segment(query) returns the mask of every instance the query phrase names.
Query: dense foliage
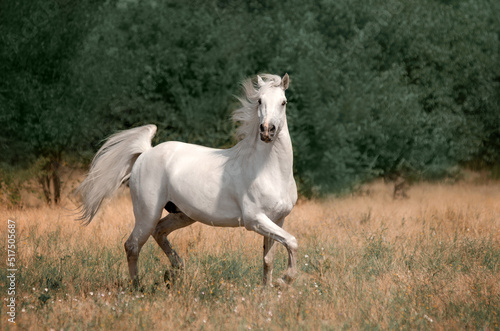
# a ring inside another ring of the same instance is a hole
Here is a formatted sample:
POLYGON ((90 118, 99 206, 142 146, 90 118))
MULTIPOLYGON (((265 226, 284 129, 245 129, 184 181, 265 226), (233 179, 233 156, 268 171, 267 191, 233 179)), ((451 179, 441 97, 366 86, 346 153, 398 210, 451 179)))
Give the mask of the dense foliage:
POLYGON ((500 63, 499 59, 500 3, 486 0, 363 1, 359 0, 287 1, 158 1, 154 0, 86 1, 75 2, 60 0, 21 2, 10 0, 0 4, 0 126, 0 152, 2 165, 26 166, 38 162, 45 171, 61 160, 62 154, 93 153, 103 138, 117 130, 149 123, 158 124, 159 132, 156 142, 173 139, 225 148, 234 143, 230 113, 237 105, 234 95, 239 94, 238 82, 259 72, 289 73, 291 80, 288 113, 295 154, 295 171, 302 193, 311 195, 345 190, 360 182, 379 176, 402 173, 428 178, 444 176, 458 163, 474 161, 485 165, 500 164, 500 63))

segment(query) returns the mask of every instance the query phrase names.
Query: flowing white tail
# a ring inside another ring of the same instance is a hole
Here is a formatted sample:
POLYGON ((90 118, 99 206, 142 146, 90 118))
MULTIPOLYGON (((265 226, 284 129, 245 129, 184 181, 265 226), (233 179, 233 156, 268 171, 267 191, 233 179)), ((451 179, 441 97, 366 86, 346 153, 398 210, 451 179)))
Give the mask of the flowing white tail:
POLYGON ((103 200, 110 197, 129 177, 133 166, 139 155, 152 148, 151 141, 155 134, 157 129, 156 125, 148 125, 136 128, 119 132, 111 136, 99 150, 96 154, 92 162, 88 175, 79 187, 77 191, 82 197, 82 208, 80 220, 85 224, 89 224, 97 213, 103 200))

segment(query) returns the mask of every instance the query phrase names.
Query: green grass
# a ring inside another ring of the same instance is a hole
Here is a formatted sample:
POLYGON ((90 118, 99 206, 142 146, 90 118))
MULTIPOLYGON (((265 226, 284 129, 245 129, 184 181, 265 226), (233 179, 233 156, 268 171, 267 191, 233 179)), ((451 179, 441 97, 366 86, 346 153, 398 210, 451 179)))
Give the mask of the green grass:
MULTIPOLYGON (((195 252, 187 258, 185 271, 176 274, 169 290, 163 282, 163 274, 168 265, 153 241, 148 242, 141 253, 140 265, 142 290, 134 290, 129 284, 125 274, 126 266, 123 248, 118 243, 98 249, 91 244, 73 245, 61 237, 60 228, 29 237, 20 245, 37 247, 36 253, 19 260, 18 287, 18 325, 22 328, 45 328, 82 330, 91 328, 110 329, 129 323, 135 328, 145 330, 160 326, 215 329, 219 325, 232 329, 282 329, 299 330, 305 328, 318 329, 371 329, 375 328, 404 329, 424 329, 449 326, 453 328, 498 329, 500 303, 498 291, 500 247, 490 239, 451 238, 445 241, 432 235, 423 235, 410 241, 406 237, 392 242, 383 240, 383 229, 357 244, 333 240, 318 245, 317 239, 309 238, 302 241, 299 264, 301 276, 290 289, 262 288, 260 251, 240 253, 240 249, 250 250, 257 247, 231 249, 227 246, 220 254, 195 252), (170 310, 174 319, 170 321, 162 317, 163 310, 170 310)), ((285 268, 285 255, 282 251, 277 258, 275 276, 285 268)), ((4 317, 1 328, 11 329, 4 317)), ((2 269, 2 280, 7 273, 2 269)))
MULTIPOLYGON (((342 215, 341 206, 332 211, 330 203, 298 206, 287 227, 299 240, 299 278, 289 288, 266 288, 262 286, 262 238, 241 229, 215 229, 200 225, 182 230, 172 237, 172 242, 186 263, 185 271, 173 273, 169 289, 163 281, 164 272, 170 268, 168 260, 153 240, 149 240, 141 252, 139 263, 141 290, 136 290, 130 285, 123 243, 129 232, 130 219, 111 218, 109 225, 103 220, 82 229, 55 209, 13 212, 18 225, 17 302, 17 327, 7 322, 5 304, 1 306, 0 329, 53 329, 58 330, 119 329, 130 328, 139 330, 162 329, 296 330, 389 329, 421 330, 438 329, 500 329, 500 253, 498 221, 483 212, 475 222, 464 227, 457 215, 470 222, 469 216, 458 211, 449 219, 450 209, 434 212, 435 216, 409 214, 404 218, 387 219, 375 210, 369 220, 358 222, 363 214, 342 215)), ((281 277, 288 260, 283 248, 278 246, 273 277, 281 277)), ((6 280, 7 268, 0 268, 0 278, 6 280)), ((6 298, 6 282, 0 282, 0 290, 6 298)), ((6 243, 6 231, 1 232, 1 241, 6 243)), ((0 258, 6 261, 6 252, 1 250, 0 258)))

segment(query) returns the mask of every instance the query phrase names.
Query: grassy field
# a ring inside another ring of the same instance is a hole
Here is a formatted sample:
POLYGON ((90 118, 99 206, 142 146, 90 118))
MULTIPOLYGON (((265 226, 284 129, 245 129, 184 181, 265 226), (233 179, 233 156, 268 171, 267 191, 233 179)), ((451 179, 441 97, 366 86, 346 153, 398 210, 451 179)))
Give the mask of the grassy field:
MULTIPOLYGON (((74 222, 71 201, 64 201, 61 208, 42 207, 13 210, 0 209, 1 244, 7 246, 7 218, 16 221, 16 326, 8 322, 6 300, 1 307, 0 329, 52 329, 56 330, 133 329, 264 330, 395 329, 472 329, 491 330, 500 328, 500 182, 444 184, 420 184, 409 189, 410 199, 392 200, 391 187, 381 182, 371 185, 359 195, 322 201, 302 201, 295 208, 283 226, 299 240, 299 277, 290 288, 265 288, 261 285, 262 271, 262 237, 242 229, 221 229, 197 224, 173 233, 170 240, 187 265, 169 289, 163 282, 163 273, 171 265, 151 238, 141 252, 139 263, 143 291, 135 291, 130 287, 123 244, 130 233, 134 222, 130 200, 125 192, 103 208, 101 216, 85 228, 74 222)), ((275 277, 280 276, 286 264, 285 251, 280 245, 276 257, 275 277)), ((2 298, 7 299, 7 269, 0 269, 2 298)), ((7 261, 7 249, 0 249, 1 261, 7 261)))

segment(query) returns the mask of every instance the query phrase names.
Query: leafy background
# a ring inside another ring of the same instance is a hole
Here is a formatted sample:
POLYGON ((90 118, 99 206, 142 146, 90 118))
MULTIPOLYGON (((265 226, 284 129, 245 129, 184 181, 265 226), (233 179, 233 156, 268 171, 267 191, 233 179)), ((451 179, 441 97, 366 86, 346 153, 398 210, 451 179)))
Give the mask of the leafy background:
POLYGON ((5 186, 13 170, 33 168, 44 188, 51 179, 56 185, 60 163, 69 159, 88 162, 104 138, 117 130, 154 122, 159 128, 155 144, 169 139, 225 148, 234 144, 234 126, 230 120, 231 111, 237 106, 238 85, 243 79, 261 72, 281 74, 288 72, 291 78, 287 109, 295 156, 295 172, 301 193, 310 196, 349 191, 358 184, 377 177, 403 176, 424 179, 442 178, 453 174, 459 165, 472 165, 477 168, 496 167, 500 164, 500 65, 499 57, 500 2, 492 0, 452 0, 378 1, 344 0, 286 1, 178 1, 88 0, 84 1, 54 0, 28 2, 8 0, 0 3, 0 145, 1 181, 5 186))

